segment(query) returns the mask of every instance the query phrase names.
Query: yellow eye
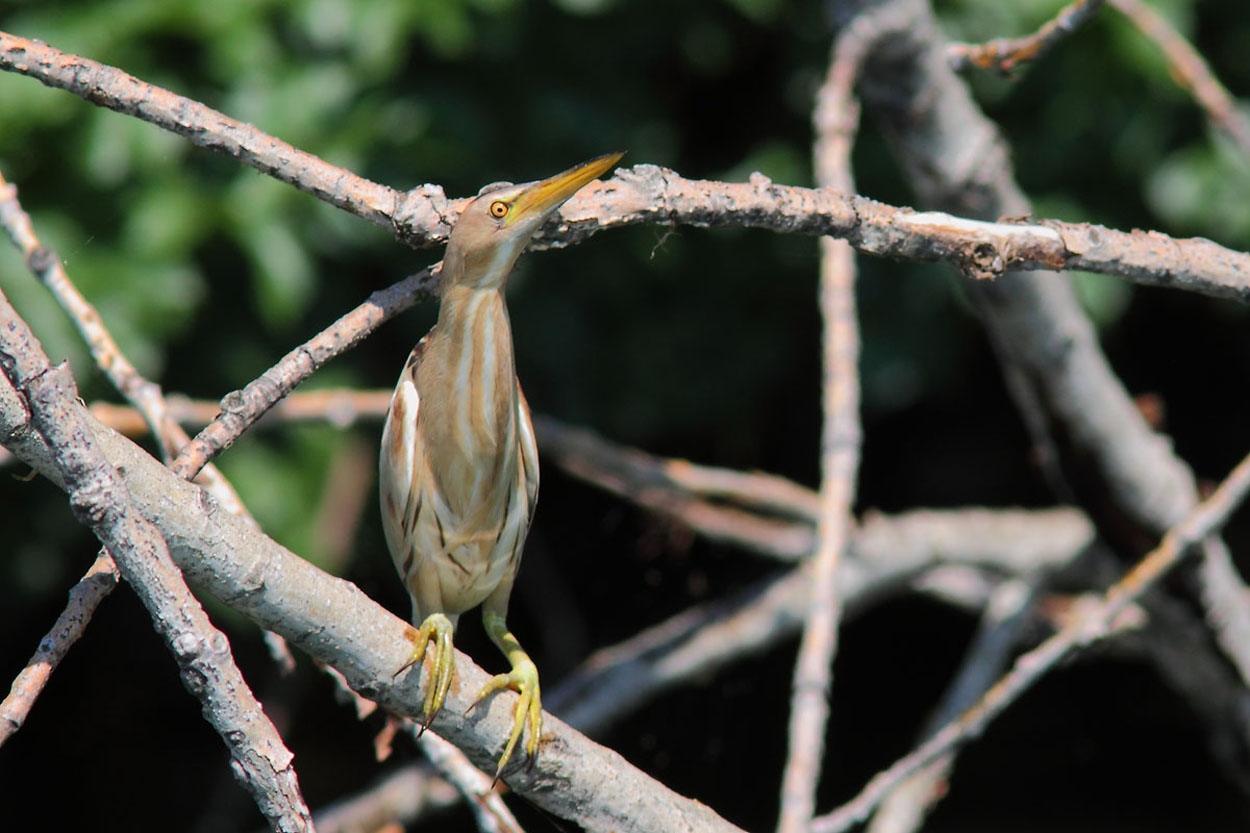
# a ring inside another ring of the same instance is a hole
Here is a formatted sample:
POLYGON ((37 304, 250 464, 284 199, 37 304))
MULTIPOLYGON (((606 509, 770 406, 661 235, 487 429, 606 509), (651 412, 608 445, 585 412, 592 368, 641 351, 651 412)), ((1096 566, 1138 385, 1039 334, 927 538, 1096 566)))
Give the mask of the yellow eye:
POLYGON ((509 207, 504 201, 493 201, 489 208, 489 213, 496 218, 502 218, 508 214, 509 207))

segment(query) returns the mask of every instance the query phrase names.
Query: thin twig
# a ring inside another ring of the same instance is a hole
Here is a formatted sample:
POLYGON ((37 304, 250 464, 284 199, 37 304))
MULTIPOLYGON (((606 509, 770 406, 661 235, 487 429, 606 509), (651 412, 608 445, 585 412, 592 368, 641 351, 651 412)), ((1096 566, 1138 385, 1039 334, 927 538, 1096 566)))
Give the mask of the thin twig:
POLYGON ((107 460, 94 437, 86 413, 76 403, 77 391, 67 365, 52 368, 33 334, 0 293, 0 368, 28 404, 30 424, 47 441, 55 471, 63 480, 76 516, 99 537, 150 614, 181 668, 184 684, 201 702, 205 716, 223 738, 232 756, 232 770, 251 794, 274 831, 312 831, 312 818, 301 796, 290 753, 234 663, 227 638, 211 624, 196 598, 189 592, 160 532, 139 513, 118 471, 107 460))
MULTIPOLYGON (((1031 618, 1029 614, 1038 595, 1040 575, 1020 579, 1004 580, 993 592, 984 610, 978 632, 964 658, 959 671, 926 723, 921 739, 927 738, 976 702, 1002 673, 1031 618)), ((955 750, 953 748, 907 779, 885 798, 867 828, 867 833, 912 833, 922 827, 925 818, 946 794, 950 773, 954 765, 955 750)))
POLYGON ((1220 82, 1201 55, 1163 16, 1141 0, 1110 0, 1110 4, 1126 17, 1149 39, 1155 42, 1164 54, 1176 82, 1191 93, 1215 129, 1229 138, 1246 157, 1250 160, 1250 119, 1240 111, 1234 98, 1220 82))
POLYGON ((812 824, 812 833, 837 833, 861 821, 900 783, 951 749, 979 735, 992 720, 1072 652, 1101 640, 1113 629, 1115 618, 1178 563, 1190 547, 1220 529, 1250 489, 1250 454, 1237 465, 1214 492, 1165 535, 1160 544, 1105 593, 1100 604, 1017 660, 1011 672, 999 680, 973 707, 937 732, 932 738, 873 778, 855 798, 812 824))
POLYGON ((502 795, 495 790, 495 780, 474 766, 459 749, 431 731, 423 731, 419 723, 410 720, 405 722, 407 728, 437 771, 461 794, 472 811, 479 830, 483 833, 523 833, 523 829, 503 800, 502 795))
POLYGON ((1023 64, 1038 60, 1095 15, 1103 5, 1104 0, 1075 0, 1032 34, 1021 38, 997 39, 981 44, 951 44, 949 48, 949 61, 953 70, 958 71, 971 67, 994 70, 1006 76, 1023 64))
POLYGON ((196 101, 147 83, 119 69, 55 49, 42 42, 0 32, 0 67, 30 76, 51 87, 61 88, 97 105, 141 119, 182 136, 193 144, 234 158, 333 205, 388 228, 396 228, 395 215, 402 208, 420 217, 420 226, 444 224, 449 208, 440 188, 432 188, 430 193, 414 192, 415 200, 407 201, 403 193, 368 180, 297 149, 251 125, 237 121, 196 101))
MULTIPOLYGON (((794 673, 787 735, 788 751, 782 779, 778 833, 805 833, 814 814, 830 708, 830 696, 842 609, 837 587, 839 562, 849 539, 862 433, 859 415, 859 337, 855 296, 855 254, 845 241, 821 238, 819 305, 823 322, 821 471, 820 504, 816 551, 810 564, 811 585, 794 673)), ((849 163, 860 111, 853 92, 856 77, 872 38, 871 26, 860 25, 842 32, 834 44, 827 78, 817 94, 813 119, 815 132, 814 167, 818 185, 850 193, 855 190, 849 163)))
POLYGON ((98 605, 118 583, 117 566, 103 549, 86 573, 70 590, 68 604, 49 631, 40 642, 34 654, 14 680, 9 693, 0 704, 0 746, 20 729, 57 666, 84 631, 98 605))
POLYGON ((219 415, 183 449, 170 468, 185 480, 191 478, 216 455, 228 447, 248 428, 277 402, 327 362, 355 346, 380 325, 409 307, 433 288, 437 268, 423 270, 387 288, 372 293, 364 303, 342 316, 329 327, 306 342, 296 347, 259 377, 243 388, 226 395, 221 401, 219 415))
POLYGON ((387 824, 407 824, 427 810, 445 809, 455 805, 462 799, 452 786, 434 773, 427 762, 401 767, 358 795, 334 803, 313 813, 319 833, 361 833, 365 831, 382 831, 387 824))

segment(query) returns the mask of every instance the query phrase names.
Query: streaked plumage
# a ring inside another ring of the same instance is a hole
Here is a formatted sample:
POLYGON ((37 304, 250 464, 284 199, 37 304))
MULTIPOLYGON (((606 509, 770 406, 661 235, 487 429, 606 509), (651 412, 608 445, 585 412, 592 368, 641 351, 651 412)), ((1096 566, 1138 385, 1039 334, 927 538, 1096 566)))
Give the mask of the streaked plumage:
POLYGON ((408 666, 421 662, 427 643, 434 643, 433 668, 427 683, 424 707, 427 725, 442 706, 452 675, 452 634, 460 614, 481 604, 486 631, 510 660, 512 672, 495 676, 479 694, 479 700, 501 687, 520 692, 514 728, 500 759, 497 776, 507 763, 526 725, 530 728, 526 749, 533 763, 541 730, 541 706, 537 670, 505 625, 508 602, 537 498, 539 477, 537 453, 528 408, 516 378, 510 324, 503 294, 508 274, 536 230, 559 206, 589 181, 614 166, 621 153, 595 159, 546 180, 515 186, 505 183, 488 186, 464 210, 452 231, 443 263, 439 321, 412 351, 396 386, 384 430, 380 460, 380 496, 385 535, 393 561, 410 594, 419 635, 408 666))

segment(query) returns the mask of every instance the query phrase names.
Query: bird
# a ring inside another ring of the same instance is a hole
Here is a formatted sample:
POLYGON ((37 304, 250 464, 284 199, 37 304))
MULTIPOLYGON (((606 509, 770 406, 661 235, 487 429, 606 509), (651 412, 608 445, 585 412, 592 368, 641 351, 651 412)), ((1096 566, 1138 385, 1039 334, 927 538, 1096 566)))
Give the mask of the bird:
POLYGON ((461 212, 450 234, 441 269, 438 321, 412 350, 401 373, 388 408, 379 458, 379 491, 384 534, 392 560, 412 600, 412 622, 417 628, 412 654, 395 675, 423 662, 428 646, 433 655, 423 703, 424 731, 442 708, 453 677, 453 635, 460 615, 480 604, 485 631, 510 662, 511 671, 492 677, 480 690, 470 710, 495 691, 510 689, 520 694, 510 735, 494 775, 499 779, 526 727, 530 731, 524 748, 533 766, 543 725, 538 668, 506 625, 508 604, 538 496, 539 462, 529 409, 516 376, 510 322, 504 296, 508 275, 537 230, 578 190, 613 167, 624 153, 598 156, 548 178, 524 184, 496 183, 483 187, 461 212))

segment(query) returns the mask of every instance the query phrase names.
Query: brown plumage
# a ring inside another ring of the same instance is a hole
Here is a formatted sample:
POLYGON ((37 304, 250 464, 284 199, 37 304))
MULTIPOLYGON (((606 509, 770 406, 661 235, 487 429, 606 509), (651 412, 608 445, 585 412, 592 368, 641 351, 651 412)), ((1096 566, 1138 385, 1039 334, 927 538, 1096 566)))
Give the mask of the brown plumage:
POLYGON ((508 687, 520 693, 513 730, 500 759, 496 775, 502 772, 527 724, 530 732, 525 747, 532 764, 541 731, 541 703, 537 669, 505 624, 508 602, 537 498, 539 477, 538 460, 529 411, 515 374, 510 324, 503 294, 509 272, 539 226, 582 186, 615 165, 622 153, 594 159, 546 180, 522 185, 489 185, 464 209, 451 234, 443 262, 439 321, 413 350, 396 385, 384 429, 380 459, 380 494, 387 547, 412 599, 412 622, 420 626, 414 653, 402 670, 421 661, 428 643, 433 643, 433 661, 423 706, 427 726, 442 706, 452 677, 452 635, 460 614, 481 604, 486 631, 512 663, 512 671, 492 678, 477 698, 508 687))

